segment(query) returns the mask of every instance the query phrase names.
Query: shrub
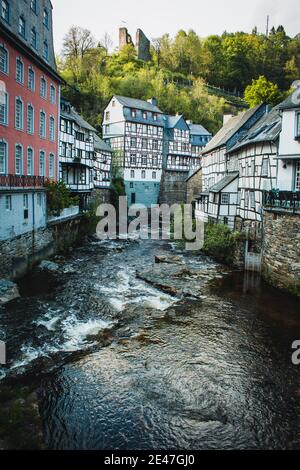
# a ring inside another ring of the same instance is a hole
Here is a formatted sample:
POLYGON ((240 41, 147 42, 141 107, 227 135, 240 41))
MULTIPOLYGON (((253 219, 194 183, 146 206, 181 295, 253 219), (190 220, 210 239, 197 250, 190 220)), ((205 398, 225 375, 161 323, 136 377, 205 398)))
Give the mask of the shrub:
POLYGON ((206 254, 213 257, 219 261, 228 264, 233 264, 234 254, 236 243, 240 240, 241 234, 238 232, 233 232, 226 226, 222 224, 205 224, 205 234, 203 250, 202 251, 206 254))
POLYGON ((59 215, 62 210, 73 205, 79 205, 79 200, 78 196, 73 196, 70 190, 63 181, 49 181, 45 183, 48 190, 47 193, 47 206, 49 214, 59 215))

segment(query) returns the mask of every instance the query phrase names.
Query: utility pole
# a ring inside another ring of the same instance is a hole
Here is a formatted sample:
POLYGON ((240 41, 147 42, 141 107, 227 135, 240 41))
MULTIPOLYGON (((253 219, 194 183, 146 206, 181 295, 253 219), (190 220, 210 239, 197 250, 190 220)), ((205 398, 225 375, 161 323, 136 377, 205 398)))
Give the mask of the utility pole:
POLYGON ((266 35, 268 38, 269 34, 269 14, 267 17, 266 31, 266 35))

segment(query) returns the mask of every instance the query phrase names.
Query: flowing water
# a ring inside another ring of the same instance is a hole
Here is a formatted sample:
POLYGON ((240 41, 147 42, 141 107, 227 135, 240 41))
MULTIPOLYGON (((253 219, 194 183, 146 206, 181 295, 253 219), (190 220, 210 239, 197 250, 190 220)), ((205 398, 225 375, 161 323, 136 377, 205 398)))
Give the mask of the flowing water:
POLYGON ((246 276, 242 273, 230 273, 206 257, 181 252, 168 242, 122 240, 113 242, 89 242, 60 261, 60 271, 56 275, 37 270, 20 282, 22 297, 0 309, 0 330, 8 345, 8 366, 0 369, 3 381, 8 379, 36 381, 45 442, 51 449, 262 449, 300 448, 300 368, 291 364, 292 342, 300 338, 300 302, 264 284, 256 277, 246 276), (154 264, 154 256, 164 254, 172 264, 154 264))

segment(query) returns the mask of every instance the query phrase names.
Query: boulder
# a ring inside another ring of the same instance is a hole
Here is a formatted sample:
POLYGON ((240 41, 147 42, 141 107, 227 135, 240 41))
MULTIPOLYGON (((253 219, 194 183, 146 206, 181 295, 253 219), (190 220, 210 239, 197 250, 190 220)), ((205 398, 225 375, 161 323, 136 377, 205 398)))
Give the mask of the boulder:
POLYGON ((175 264, 182 264, 182 260, 181 257, 174 255, 168 255, 162 254, 164 255, 156 255, 155 258, 155 263, 160 264, 158 263, 175 264))
POLYGON ((0 305, 3 305, 21 296, 19 292, 18 287, 14 282, 3 279, 0 279, 0 305))
POLYGON ((56 263, 47 260, 43 260, 39 265, 39 268, 43 270, 54 272, 58 272, 60 270, 60 266, 56 263))

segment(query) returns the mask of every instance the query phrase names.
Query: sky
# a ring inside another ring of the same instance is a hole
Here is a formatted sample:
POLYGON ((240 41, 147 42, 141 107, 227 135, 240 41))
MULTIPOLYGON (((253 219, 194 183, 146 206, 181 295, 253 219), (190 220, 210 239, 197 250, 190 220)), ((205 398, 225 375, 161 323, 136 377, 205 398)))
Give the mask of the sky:
POLYGON ((77 25, 91 30, 96 39, 100 40, 106 32, 113 38, 115 48, 118 44, 118 29, 123 26, 127 27, 134 39, 137 28, 141 28, 149 39, 156 38, 166 33, 174 36, 179 29, 187 30, 192 29, 202 38, 212 34, 222 34, 225 30, 231 32, 242 31, 251 32, 254 26, 258 27, 258 32, 265 32, 268 14, 270 18, 270 26, 283 24, 288 34, 293 37, 300 32, 300 15, 299 0, 82 0, 52 0, 55 46, 56 54, 60 52, 64 35, 71 25, 77 25))

